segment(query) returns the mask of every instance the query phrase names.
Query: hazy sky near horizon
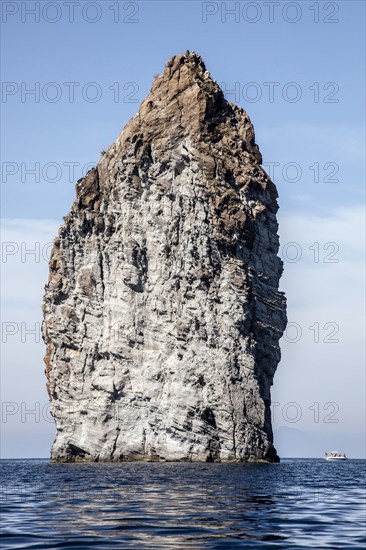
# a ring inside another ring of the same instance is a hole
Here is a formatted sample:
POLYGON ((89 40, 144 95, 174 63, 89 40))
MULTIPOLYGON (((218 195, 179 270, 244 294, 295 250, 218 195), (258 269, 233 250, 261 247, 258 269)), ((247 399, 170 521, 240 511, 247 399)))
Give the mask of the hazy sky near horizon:
POLYGON ((223 88, 227 98, 245 108, 253 122, 265 169, 270 173, 279 191, 280 252, 285 268, 280 288, 287 294, 289 327, 281 341, 282 357, 272 390, 274 423, 280 456, 316 456, 337 448, 355 457, 365 456, 364 286, 364 262, 365 32, 365 5, 363 1, 232 2, 168 1, 119 2, 115 0, 66 2, 2 2, 2 144, 1 148, 2 248, 1 266, 2 342, 1 371, 2 391, 2 457, 48 457, 55 429, 48 413, 43 361, 44 347, 40 337, 42 295, 47 276, 50 245, 75 196, 75 183, 88 168, 97 163, 101 151, 111 144, 148 93, 155 73, 161 73, 168 58, 189 49, 201 54, 211 74, 223 88))

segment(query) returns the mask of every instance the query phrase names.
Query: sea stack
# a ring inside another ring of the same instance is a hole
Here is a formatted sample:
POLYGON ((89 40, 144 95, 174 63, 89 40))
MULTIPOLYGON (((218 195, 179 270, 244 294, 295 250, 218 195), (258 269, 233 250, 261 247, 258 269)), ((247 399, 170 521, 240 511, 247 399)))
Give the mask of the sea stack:
POLYGON ((279 342, 286 325, 286 299, 278 289, 283 267, 278 255, 277 192, 275 186, 261 166, 262 159, 247 112, 228 101, 197 53, 190 52, 170 58, 162 75, 155 77, 150 93, 114 143, 102 155, 98 164, 76 183, 76 198, 54 242, 44 300, 43 336, 47 347, 45 359, 48 392, 57 431, 51 454, 52 461, 279 461, 273 442, 270 389, 280 358, 279 342))

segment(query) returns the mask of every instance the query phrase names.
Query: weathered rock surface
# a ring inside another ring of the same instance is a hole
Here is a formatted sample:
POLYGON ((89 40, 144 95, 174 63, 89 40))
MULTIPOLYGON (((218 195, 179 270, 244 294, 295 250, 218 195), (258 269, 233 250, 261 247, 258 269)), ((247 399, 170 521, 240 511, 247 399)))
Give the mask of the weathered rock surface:
POLYGON ((51 407, 58 431, 51 452, 52 460, 163 460, 216 461, 279 460, 273 445, 270 406, 270 389, 280 357, 279 341, 286 324, 285 296, 277 290, 283 267, 278 252, 276 188, 260 165, 262 157, 254 140, 254 129, 245 110, 226 101, 217 83, 210 77, 201 58, 191 51, 171 58, 162 75, 155 79, 150 94, 97 165, 76 185, 77 197, 54 244, 44 302, 43 334, 47 349, 45 361, 51 407))

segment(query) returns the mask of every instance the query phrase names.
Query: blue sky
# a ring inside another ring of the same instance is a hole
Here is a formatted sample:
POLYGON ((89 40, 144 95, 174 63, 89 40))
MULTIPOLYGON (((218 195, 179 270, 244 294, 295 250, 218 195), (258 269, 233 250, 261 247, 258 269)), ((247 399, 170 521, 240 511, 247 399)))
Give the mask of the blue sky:
POLYGON ((2 319, 3 323, 2 398, 6 404, 3 419, 3 456, 47 456, 53 433, 53 424, 33 415, 20 416, 22 411, 47 404, 43 366, 44 345, 25 331, 41 321, 40 305, 47 272, 47 248, 73 201, 75 181, 82 175, 84 166, 97 162, 101 151, 112 143, 149 91, 154 74, 160 73, 169 57, 189 49, 201 54, 212 76, 225 88, 228 99, 244 107, 251 118, 267 170, 274 170, 273 178, 279 190, 281 255, 285 256, 285 273, 280 286, 287 292, 290 328, 273 389, 274 421, 282 455, 296 454, 295 441, 300 454, 318 455, 331 447, 342 447, 353 456, 363 456, 364 407, 363 302, 363 241, 365 93, 364 48, 364 2, 201 2, 197 1, 155 2, 80 1, 74 4, 74 23, 64 2, 39 2, 39 22, 28 12, 37 2, 2 2, 2 233, 3 246, 2 267, 2 319), (301 326, 301 338, 297 342, 295 332, 301 326), (33 247, 36 255, 24 254, 33 247), (74 100, 70 101, 70 90, 74 90, 74 100), (25 93, 34 88, 37 94, 25 93))

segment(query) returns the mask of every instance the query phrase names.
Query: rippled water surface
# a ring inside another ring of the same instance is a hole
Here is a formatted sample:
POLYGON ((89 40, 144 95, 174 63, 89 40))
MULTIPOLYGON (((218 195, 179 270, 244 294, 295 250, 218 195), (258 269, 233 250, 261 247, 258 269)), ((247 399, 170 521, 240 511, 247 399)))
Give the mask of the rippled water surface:
POLYGON ((350 460, 339 463, 313 459, 285 459, 279 464, 190 464, 184 463, 52 464, 45 460, 1 460, 2 548, 52 549, 57 548, 123 548, 145 549, 165 548, 204 549, 249 548, 363 548, 365 544, 365 494, 364 490, 365 460, 350 460))

